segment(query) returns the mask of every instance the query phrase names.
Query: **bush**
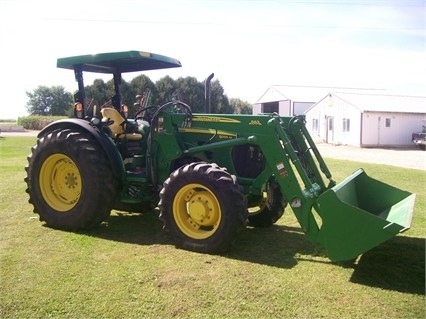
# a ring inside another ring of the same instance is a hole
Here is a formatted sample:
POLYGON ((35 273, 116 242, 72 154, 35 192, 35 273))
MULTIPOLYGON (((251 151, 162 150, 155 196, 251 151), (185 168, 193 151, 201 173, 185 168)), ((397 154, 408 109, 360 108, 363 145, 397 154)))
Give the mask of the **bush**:
POLYGON ((23 117, 19 117, 17 121, 17 124, 22 126, 26 129, 35 130, 40 130, 49 124, 57 120, 66 118, 68 117, 62 116, 25 116, 23 117))

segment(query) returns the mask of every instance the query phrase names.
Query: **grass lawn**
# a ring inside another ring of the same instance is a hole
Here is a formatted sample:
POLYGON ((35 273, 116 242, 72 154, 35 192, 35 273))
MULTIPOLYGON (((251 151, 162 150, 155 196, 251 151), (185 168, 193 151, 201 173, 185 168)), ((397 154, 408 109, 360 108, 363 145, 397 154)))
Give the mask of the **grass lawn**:
POLYGON ((369 175, 397 187, 417 194, 413 224, 411 229, 364 254, 352 263, 331 263, 324 254, 321 248, 309 242, 303 234, 291 210, 287 208, 283 218, 272 227, 265 229, 246 228, 231 251, 222 255, 200 254, 176 249, 163 229, 155 211, 142 214, 130 214, 114 211, 108 221, 95 230, 77 233, 60 231, 43 226, 29 203, 24 184, 26 157, 35 141, 35 137, 2 137, 0 143, 0 318, 226 318, 425 318, 425 283, 426 175, 424 171, 329 159, 325 159, 337 182, 362 166, 369 175))

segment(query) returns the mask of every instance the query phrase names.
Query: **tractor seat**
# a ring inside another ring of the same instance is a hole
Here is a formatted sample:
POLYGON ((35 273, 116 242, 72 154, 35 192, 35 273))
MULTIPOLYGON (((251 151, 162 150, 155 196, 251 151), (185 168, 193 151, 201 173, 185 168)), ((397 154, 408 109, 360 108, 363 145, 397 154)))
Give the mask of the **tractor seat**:
POLYGON ((108 126, 111 131, 112 138, 116 138, 132 140, 142 140, 142 134, 138 133, 126 133, 126 121, 121 115, 115 108, 104 108, 101 110, 102 118, 102 122, 112 121, 112 123, 108 126))

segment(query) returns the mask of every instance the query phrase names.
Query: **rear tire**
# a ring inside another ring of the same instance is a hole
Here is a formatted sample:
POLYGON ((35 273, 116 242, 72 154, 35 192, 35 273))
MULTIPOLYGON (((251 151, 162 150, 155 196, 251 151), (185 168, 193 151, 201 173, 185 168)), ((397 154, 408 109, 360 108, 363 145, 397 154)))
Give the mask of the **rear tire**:
POLYGON ((28 158, 28 165, 25 169, 27 173, 25 180, 27 187, 26 191, 29 195, 29 201, 34 207, 34 213, 40 214, 40 220, 45 222, 49 227, 70 230, 85 229, 99 224, 108 218, 116 195, 115 182, 107 155, 92 136, 88 133, 69 129, 51 131, 39 139, 28 158))
POLYGON ((248 215, 249 226, 258 227, 270 227, 280 219, 284 212, 287 203, 284 199, 279 186, 276 182, 272 182, 267 184, 267 189, 262 198, 255 206, 249 207, 249 217, 248 215))
POLYGON ((164 228, 169 231, 177 247, 193 251, 205 253, 216 253, 226 251, 234 241, 237 234, 245 225, 247 216, 246 201, 241 189, 237 182, 235 177, 216 165, 202 162, 198 162, 183 166, 172 173, 164 183, 160 195, 160 218, 164 224, 164 228))

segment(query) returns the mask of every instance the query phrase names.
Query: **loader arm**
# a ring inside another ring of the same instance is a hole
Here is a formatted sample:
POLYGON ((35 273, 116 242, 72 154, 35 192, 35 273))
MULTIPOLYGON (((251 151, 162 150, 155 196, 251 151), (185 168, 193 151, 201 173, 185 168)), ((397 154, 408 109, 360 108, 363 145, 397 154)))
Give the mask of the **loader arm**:
POLYGON ((267 163, 276 178, 292 209, 302 229, 310 240, 316 242, 320 231, 320 226, 312 213, 313 208, 319 195, 327 189, 317 165, 321 162, 321 167, 326 177, 330 180, 329 186, 334 186, 335 182, 331 178, 331 174, 315 145, 307 145, 304 137, 307 133, 304 129, 304 122, 302 118, 292 118, 291 120, 285 121, 278 116, 274 116, 268 121, 268 125, 274 127, 275 135, 272 140, 270 136, 267 141, 259 141, 262 151, 266 158, 267 163), (310 150, 315 154, 316 162, 310 150))

